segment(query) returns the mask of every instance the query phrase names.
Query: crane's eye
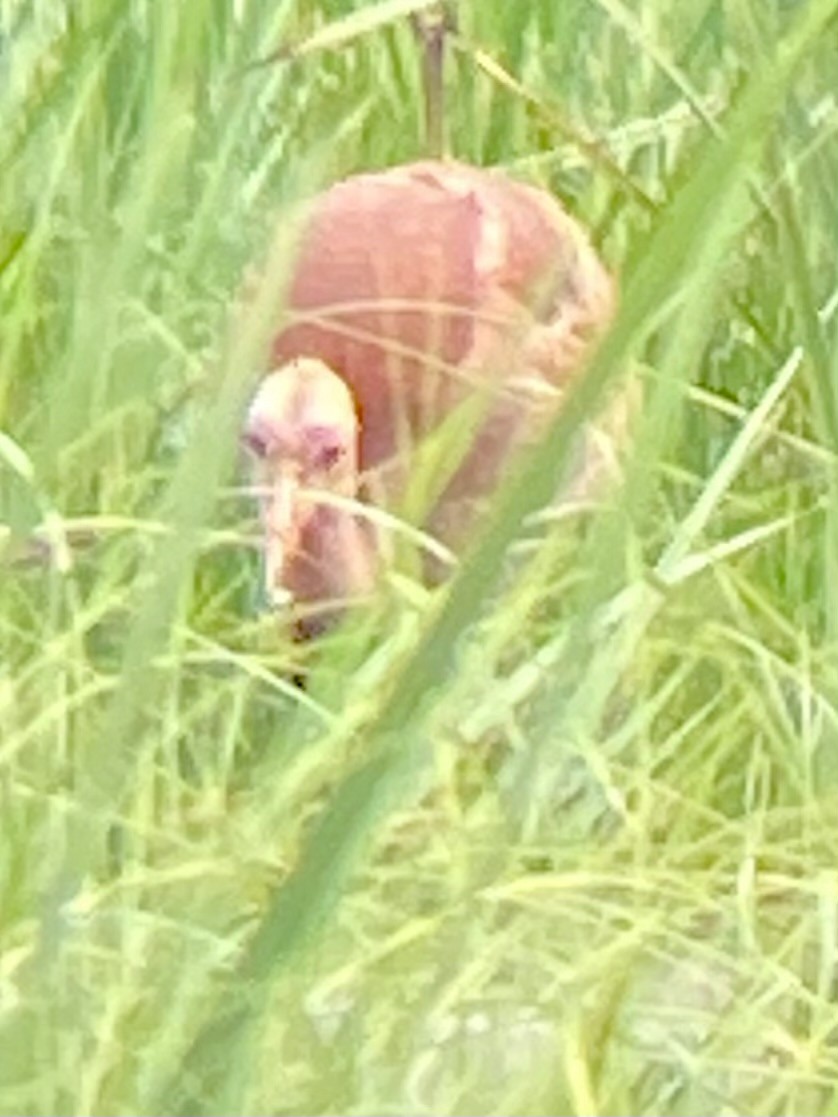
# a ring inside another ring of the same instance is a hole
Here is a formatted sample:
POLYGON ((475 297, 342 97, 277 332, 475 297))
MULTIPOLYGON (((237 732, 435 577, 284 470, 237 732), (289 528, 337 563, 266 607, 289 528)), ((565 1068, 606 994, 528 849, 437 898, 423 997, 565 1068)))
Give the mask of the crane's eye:
POLYGON ((347 447, 340 431, 330 426, 312 427, 308 432, 307 439, 309 444, 310 460, 313 467, 320 471, 327 471, 335 467, 346 455, 347 447))
POLYGON ((344 457, 346 450, 344 446, 336 443, 330 443, 318 447, 315 456, 315 462, 316 468, 323 470, 331 470, 344 457))

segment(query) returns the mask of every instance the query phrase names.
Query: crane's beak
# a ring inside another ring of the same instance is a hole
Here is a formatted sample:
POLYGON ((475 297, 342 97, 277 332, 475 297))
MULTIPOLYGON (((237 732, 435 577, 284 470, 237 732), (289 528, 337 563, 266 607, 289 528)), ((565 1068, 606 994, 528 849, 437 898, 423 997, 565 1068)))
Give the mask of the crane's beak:
POLYGON ((301 486, 298 470, 291 465, 281 465, 272 470, 263 485, 261 499, 264 534, 264 590, 270 607, 276 609, 285 608, 292 603, 293 595, 284 582, 289 563, 298 552, 300 543, 300 523, 299 506, 301 486))

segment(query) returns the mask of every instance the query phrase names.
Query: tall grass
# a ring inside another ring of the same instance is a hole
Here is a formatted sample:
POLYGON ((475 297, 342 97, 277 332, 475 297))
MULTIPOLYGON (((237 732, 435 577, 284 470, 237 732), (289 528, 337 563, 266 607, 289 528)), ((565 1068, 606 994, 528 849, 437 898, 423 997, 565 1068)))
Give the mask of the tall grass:
POLYGON ((254 511, 237 490, 236 428, 287 268, 292 205, 336 176, 422 154, 420 65, 406 15, 422 3, 99 0, 0 1, 0 649, 0 1110, 28 1114, 180 1113, 833 1114, 838 1106, 838 870, 836 866, 838 441, 835 352, 838 143, 836 0, 679 0, 460 4, 446 128, 455 154, 554 188, 623 277, 620 317, 546 440, 512 468, 450 587, 433 595, 395 576, 374 608, 314 647, 295 647, 257 607, 254 511), (647 393, 621 490, 595 510, 524 526, 565 469, 577 427, 627 374, 642 375, 647 393), (268 253, 271 284, 250 328, 234 329, 230 312, 245 266, 268 253))

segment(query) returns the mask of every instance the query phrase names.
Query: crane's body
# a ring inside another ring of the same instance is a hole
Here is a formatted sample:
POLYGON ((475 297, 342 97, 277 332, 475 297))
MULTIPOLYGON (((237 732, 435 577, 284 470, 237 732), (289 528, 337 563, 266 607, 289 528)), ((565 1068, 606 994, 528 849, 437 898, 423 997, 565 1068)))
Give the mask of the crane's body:
POLYGON ((351 505, 352 499, 396 499, 408 480, 415 448, 462 406, 478 401, 462 429, 469 432, 422 525, 456 548, 472 524, 475 504, 491 491, 516 445, 539 430, 542 417, 560 400, 562 388, 581 366, 590 343, 613 316, 614 284, 583 230, 548 192, 517 183, 503 174, 454 162, 425 161, 380 172, 356 175, 331 187, 313 201, 303 222, 282 325, 272 341, 269 373, 258 388, 247 419, 246 438, 260 460, 269 593, 299 601, 332 600, 366 590, 375 582, 379 545, 376 534, 351 505), (317 490, 347 502, 317 502, 317 490))

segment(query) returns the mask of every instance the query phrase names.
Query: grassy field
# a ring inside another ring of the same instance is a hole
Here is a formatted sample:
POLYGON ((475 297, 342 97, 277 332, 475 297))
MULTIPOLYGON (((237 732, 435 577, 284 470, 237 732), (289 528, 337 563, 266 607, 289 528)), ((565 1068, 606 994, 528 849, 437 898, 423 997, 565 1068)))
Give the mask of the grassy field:
POLYGON ((552 188, 585 223, 622 280, 621 315, 551 434, 508 478, 456 579, 436 595, 395 576, 375 606, 316 646, 294 647, 258 607, 257 532, 235 434, 255 368, 258 329, 231 330, 229 313, 244 268, 274 240, 288 206, 335 177, 423 154, 419 57, 406 15, 423 0, 0 0, 0 1103, 0 1112, 22 1114, 329 1114, 828 1115, 838 1113, 838 270, 838 0, 463 1, 449 73, 448 134, 452 152, 552 188), (621 490, 598 508, 555 520, 521 543, 522 523, 564 468, 575 429, 627 372, 643 376, 648 393, 621 490), (286 43, 296 45, 282 63, 248 68, 286 43), (504 556, 517 538, 515 577, 503 577, 504 556))

